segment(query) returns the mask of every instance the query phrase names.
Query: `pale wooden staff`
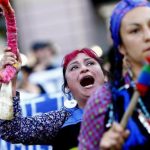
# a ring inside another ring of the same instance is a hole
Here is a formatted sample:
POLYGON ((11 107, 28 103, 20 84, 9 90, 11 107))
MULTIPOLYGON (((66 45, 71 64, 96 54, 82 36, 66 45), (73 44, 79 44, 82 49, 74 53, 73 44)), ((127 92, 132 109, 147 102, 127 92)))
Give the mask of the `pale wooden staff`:
MULTIPOLYGON (((12 93, 12 85, 11 81, 15 75, 17 71, 17 64, 13 64, 15 65, 6 65, 6 67, 4 69, 0 70, 0 80, 1 84, 0 95, 0 119, 9 120, 13 118, 13 110, 12 93)), ((18 49, 17 38, 17 29, 16 25, 15 12, 13 8, 12 8, 10 3, 9 0, 0 0, 0 7, 2 8, 5 19, 6 26, 7 32, 7 46, 11 48, 11 51, 15 54, 17 54, 18 49)))
POLYGON ((127 109, 124 114, 122 118, 120 123, 123 128, 125 129, 129 118, 131 117, 137 104, 139 96, 140 96, 140 94, 136 89, 135 91, 130 102, 128 107, 127 108, 127 109))

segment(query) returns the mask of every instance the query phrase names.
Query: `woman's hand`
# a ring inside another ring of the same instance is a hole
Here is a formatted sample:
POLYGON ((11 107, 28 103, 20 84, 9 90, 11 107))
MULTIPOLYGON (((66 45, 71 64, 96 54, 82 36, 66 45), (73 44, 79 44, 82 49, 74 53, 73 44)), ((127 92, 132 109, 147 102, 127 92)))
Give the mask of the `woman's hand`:
POLYGON ((129 131, 128 130, 124 130, 121 125, 117 123, 113 123, 112 127, 106 132, 104 134, 100 142, 100 150, 121 150, 125 140, 126 140, 129 135, 129 131))
POLYGON ((16 89, 17 75, 21 67, 21 62, 22 64, 21 58, 18 50, 17 55, 15 55, 15 54, 11 52, 11 48, 7 47, 9 48, 7 48, 4 50, 4 54, 1 59, 0 62, 0 70, 4 69, 6 65, 11 65, 15 67, 17 71, 16 74, 12 80, 12 95, 15 96, 16 94, 16 89))
POLYGON ((10 65, 14 66, 17 70, 17 72, 20 70, 21 64, 22 63, 21 58, 19 52, 17 52, 17 56, 13 53, 12 53, 10 48, 9 47, 4 50, 4 54, 1 60, 0 61, 0 69, 4 69, 6 65, 10 65))

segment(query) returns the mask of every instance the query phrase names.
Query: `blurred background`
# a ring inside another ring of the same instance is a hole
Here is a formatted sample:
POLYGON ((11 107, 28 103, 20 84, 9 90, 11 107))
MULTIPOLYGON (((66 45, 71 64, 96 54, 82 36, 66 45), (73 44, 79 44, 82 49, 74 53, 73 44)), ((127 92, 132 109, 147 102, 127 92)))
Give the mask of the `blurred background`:
MULTIPOLYGON (((107 26, 109 16, 114 5, 117 0, 11 0, 11 3, 16 12, 16 16, 18 32, 18 42, 20 51, 27 54, 30 50, 33 42, 41 40, 52 41, 58 48, 59 53, 59 57, 61 57, 68 52, 74 49, 78 48, 87 47, 91 47, 95 45, 101 46, 101 47, 105 53, 111 44, 111 42, 109 38, 109 34, 107 30, 108 24, 107 26)), ((6 38, 4 18, 1 16, 0 25, 0 45, 5 45, 6 38)))

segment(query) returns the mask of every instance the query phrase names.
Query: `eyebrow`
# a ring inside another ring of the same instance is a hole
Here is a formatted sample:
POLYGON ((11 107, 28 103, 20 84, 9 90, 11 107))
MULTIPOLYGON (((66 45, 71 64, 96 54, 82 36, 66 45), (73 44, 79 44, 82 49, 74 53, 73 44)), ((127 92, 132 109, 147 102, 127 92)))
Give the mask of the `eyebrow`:
MULTIPOLYGON (((131 23, 130 21, 128 25, 141 26, 142 25, 141 21, 138 20, 133 22, 131 20, 131 23)), ((150 21, 150 19, 149 19, 145 22, 149 23, 150 21)))
MULTIPOLYGON (((70 65, 79 64, 79 62, 77 61, 75 61, 71 63, 70 62, 69 67, 70 65)), ((84 61, 87 61, 91 59, 95 59, 90 57, 89 58, 85 58, 84 61)))
POLYGON ((130 23, 127 25, 134 26, 140 26, 140 23, 130 23))
POLYGON ((126 25, 126 29, 128 29, 128 30, 136 27, 140 27, 141 25, 137 23, 130 23, 126 25))

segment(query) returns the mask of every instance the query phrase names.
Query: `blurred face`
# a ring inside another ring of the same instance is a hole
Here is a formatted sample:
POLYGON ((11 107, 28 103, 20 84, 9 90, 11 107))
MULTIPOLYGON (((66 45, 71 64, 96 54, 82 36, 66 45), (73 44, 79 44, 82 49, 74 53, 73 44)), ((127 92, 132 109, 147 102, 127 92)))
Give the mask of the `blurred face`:
POLYGON ((120 33, 121 35, 122 43, 120 46, 120 51, 123 55, 127 55, 129 59, 133 66, 132 67, 136 66, 142 67, 145 57, 150 56, 150 8, 148 7, 137 7, 126 14, 123 19, 121 25, 120 33))
POLYGON ((104 75, 100 66, 98 62, 94 59, 82 53, 79 53, 73 60, 69 62, 68 66, 67 66, 65 75, 68 85, 68 87, 70 90, 75 99, 77 100, 80 107, 84 107, 85 104, 87 100, 96 89, 103 83, 104 83, 104 75))
POLYGON ((37 50, 35 53, 35 55, 38 61, 41 62, 45 61, 50 60, 53 55, 51 49, 50 51, 49 47, 45 47, 45 48, 37 50))

